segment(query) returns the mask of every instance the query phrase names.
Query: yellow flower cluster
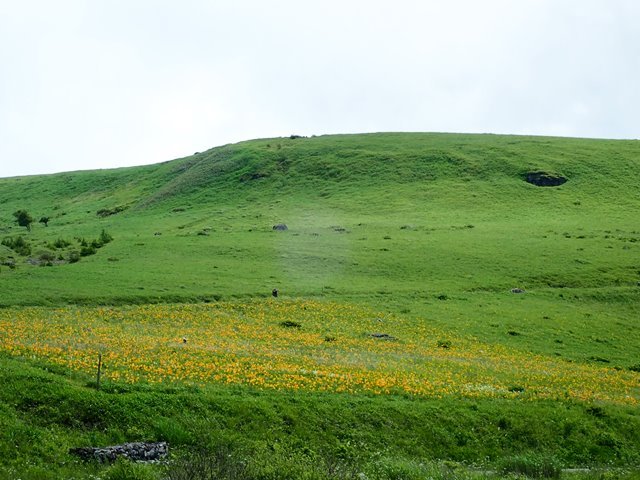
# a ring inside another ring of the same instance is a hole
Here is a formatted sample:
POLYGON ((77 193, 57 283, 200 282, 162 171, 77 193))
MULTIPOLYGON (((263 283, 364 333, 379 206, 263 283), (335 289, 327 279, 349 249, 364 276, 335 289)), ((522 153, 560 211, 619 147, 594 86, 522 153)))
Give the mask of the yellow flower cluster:
POLYGON ((430 396, 498 397, 536 399, 568 398, 587 401, 599 400, 624 404, 637 404, 640 396, 639 374, 604 367, 565 362, 559 359, 529 354, 452 335, 430 327, 427 322, 380 314, 366 308, 353 305, 306 300, 284 301, 271 299, 244 303, 223 303, 191 305, 157 305, 114 307, 18 308, 0 310, 0 349, 16 356, 37 358, 90 374, 95 371, 98 353, 103 353, 104 377, 113 381, 154 383, 165 382, 199 385, 215 383, 249 385, 260 388, 315 391, 389 393, 430 396))

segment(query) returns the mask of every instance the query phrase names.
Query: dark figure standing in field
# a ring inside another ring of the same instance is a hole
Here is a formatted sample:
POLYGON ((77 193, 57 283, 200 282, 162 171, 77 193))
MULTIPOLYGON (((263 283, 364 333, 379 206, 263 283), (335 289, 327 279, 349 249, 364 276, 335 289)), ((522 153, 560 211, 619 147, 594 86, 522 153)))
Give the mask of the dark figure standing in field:
POLYGON ((274 288, 272 291, 272 296, 275 298, 279 297, 278 296, 278 289, 274 288))

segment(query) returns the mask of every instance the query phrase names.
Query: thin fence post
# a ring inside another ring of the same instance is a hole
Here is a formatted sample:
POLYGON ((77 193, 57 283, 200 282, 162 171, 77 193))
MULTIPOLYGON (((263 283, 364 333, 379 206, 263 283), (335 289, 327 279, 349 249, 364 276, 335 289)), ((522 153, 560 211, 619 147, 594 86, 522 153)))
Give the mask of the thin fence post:
POLYGON ((102 355, 100 352, 98 355, 97 378, 96 385, 98 391, 100 388, 101 373, 102 361, 102 355))

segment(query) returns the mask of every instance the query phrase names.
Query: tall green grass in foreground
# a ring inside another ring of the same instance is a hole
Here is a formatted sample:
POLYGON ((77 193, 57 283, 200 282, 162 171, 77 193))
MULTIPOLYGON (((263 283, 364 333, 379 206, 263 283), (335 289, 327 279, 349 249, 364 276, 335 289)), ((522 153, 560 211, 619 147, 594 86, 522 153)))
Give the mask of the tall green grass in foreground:
MULTIPOLYGON (((262 301, 278 287, 281 299, 311 299, 372 309, 385 318, 399 317, 414 329, 422 325, 442 333, 441 341, 477 342, 588 369, 606 369, 632 376, 640 369, 640 337, 636 323, 640 310, 640 188, 640 146, 639 142, 481 135, 425 134, 379 134, 255 140, 222 147, 154 166, 0 180, 0 305, 20 311, 23 306, 108 305, 262 301), (532 170, 565 176, 569 181, 559 187, 538 187, 523 181, 532 170), (16 225, 13 213, 24 208, 34 219, 49 217, 48 226, 35 222, 30 231, 16 225), (272 231, 277 223, 286 223, 288 231, 272 231), (30 252, 14 250, 16 244, 28 245, 30 252), (103 231, 112 241, 100 242, 103 231)), ((632 478, 638 463, 638 408, 603 401, 442 398, 384 395, 267 391, 244 386, 156 386, 108 380, 101 391, 94 391, 90 377, 25 354, 22 358, 0 357, 0 478, 157 478, 181 474, 153 466, 77 464, 66 452, 71 446, 98 445, 145 439, 170 441, 178 457, 204 449, 207 455, 175 462, 176 467, 199 461, 252 478, 342 478, 362 474, 369 478, 484 478, 488 470, 536 475, 537 467, 617 467, 631 470, 602 472, 602 478, 632 478), (233 462, 222 463, 218 453, 227 451, 233 462)), ((563 477, 599 478, 600 473, 564 473, 563 477)))
MULTIPOLYGON (((137 385, 107 382, 99 392, 92 385, 94 380, 45 364, 0 357, 3 412, 0 431, 4 478, 84 478, 105 471, 105 466, 81 463, 66 453, 69 447, 89 445, 104 445, 137 440, 168 440, 179 466, 184 462, 199 461, 189 456, 205 454, 208 462, 220 450, 229 453, 234 463, 252 468, 256 478, 305 478, 306 472, 316 472, 310 478, 330 478, 330 467, 367 474, 368 478, 430 478, 418 474, 438 466, 458 471, 462 476, 442 478, 468 478, 473 471, 508 469, 519 456, 550 460, 561 466, 637 466, 640 419, 637 408, 552 401, 523 402, 500 399, 468 399, 453 397, 439 399, 354 394, 290 393, 211 385, 205 388, 137 385), (393 474, 404 469, 415 474, 393 474), (288 471, 300 473, 288 477, 288 471)), ((162 468, 156 465, 150 469, 159 476, 162 468)))

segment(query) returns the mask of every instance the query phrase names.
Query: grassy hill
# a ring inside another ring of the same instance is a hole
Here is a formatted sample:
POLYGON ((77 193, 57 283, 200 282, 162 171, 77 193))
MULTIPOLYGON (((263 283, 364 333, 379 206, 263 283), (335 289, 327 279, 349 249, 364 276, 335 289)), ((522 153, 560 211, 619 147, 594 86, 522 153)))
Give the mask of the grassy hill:
MULTIPOLYGON (((43 316, 66 305, 108 306, 179 303, 266 301, 276 287, 282 300, 310 299, 368 308, 416 326, 426 325, 451 338, 509 349, 519 355, 537 355, 590 368, 622 372, 637 383, 640 348, 637 320, 640 309, 640 191, 640 142, 485 135, 386 133, 255 140, 222 147, 152 166, 0 179, 0 238, 9 240, 0 249, 0 305, 10 312, 26 312, 25 306, 44 307, 43 316), (567 179, 563 185, 540 187, 524 181, 533 171, 567 179), (35 220, 30 231, 16 225, 12 213, 24 208, 35 220), (20 237, 31 251, 23 256, 12 247, 20 237), (279 223, 287 224, 287 231, 272 230, 279 223), (48 227, 36 221, 49 216, 48 227)), ((633 407, 640 397, 636 386, 626 408, 597 403, 604 416, 597 422, 578 400, 556 401, 575 414, 587 442, 608 444, 597 435, 606 424, 610 453, 578 453, 580 440, 558 441, 555 426, 535 435, 531 450, 548 451, 558 447, 566 464, 638 462, 629 452, 636 439, 622 425, 640 421, 633 407)), ((449 413, 424 413, 443 400, 390 400, 383 396, 371 404, 374 412, 384 411, 384 402, 393 401, 400 419, 416 407, 416 417, 444 426, 447 417, 467 410, 467 400, 456 398, 449 413)), ((482 417, 495 422, 517 410, 523 419, 550 418, 553 403, 484 400, 482 417)), ((408 439, 421 435, 406 427, 391 455, 478 462, 480 458, 448 447, 438 451, 417 447, 408 439)), ((334 415, 345 415, 344 398, 296 395, 300 402, 326 403, 334 415)), ((496 440, 488 457, 518 453, 496 440)), ((285 397, 259 392, 260 400, 282 406, 285 397)), ((395 421, 374 429, 381 438, 398 429, 395 421)), ((110 427, 124 440, 136 437, 118 422, 110 427)), ((159 431, 138 425, 138 437, 157 437, 159 431)), ((192 393, 192 402, 209 402, 211 391, 192 393)), ((296 422, 317 422, 296 407, 296 422)), ((22 414, 4 397, 5 407, 18 419, 22 414)), ((67 431, 65 438, 77 438, 75 427, 55 425, 67 431)), ((80 396, 86 378, 68 387, 80 396)), ((478 428, 471 416, 460 424, 462 429, 478 428)), ((326 439, 306 439, 320 449, 326 447, 326 439)), ((353 419, 351 430, 357 437, 362 420, 353 419)), ((369 437, 367 451, 380 447, 369 437)), ((179 418, 185 430, 191 414, 179 418)), ((15 359, 3 359, 16 372, 15 359)), ((36 368, 24 359, 24 370, 36 368)))

